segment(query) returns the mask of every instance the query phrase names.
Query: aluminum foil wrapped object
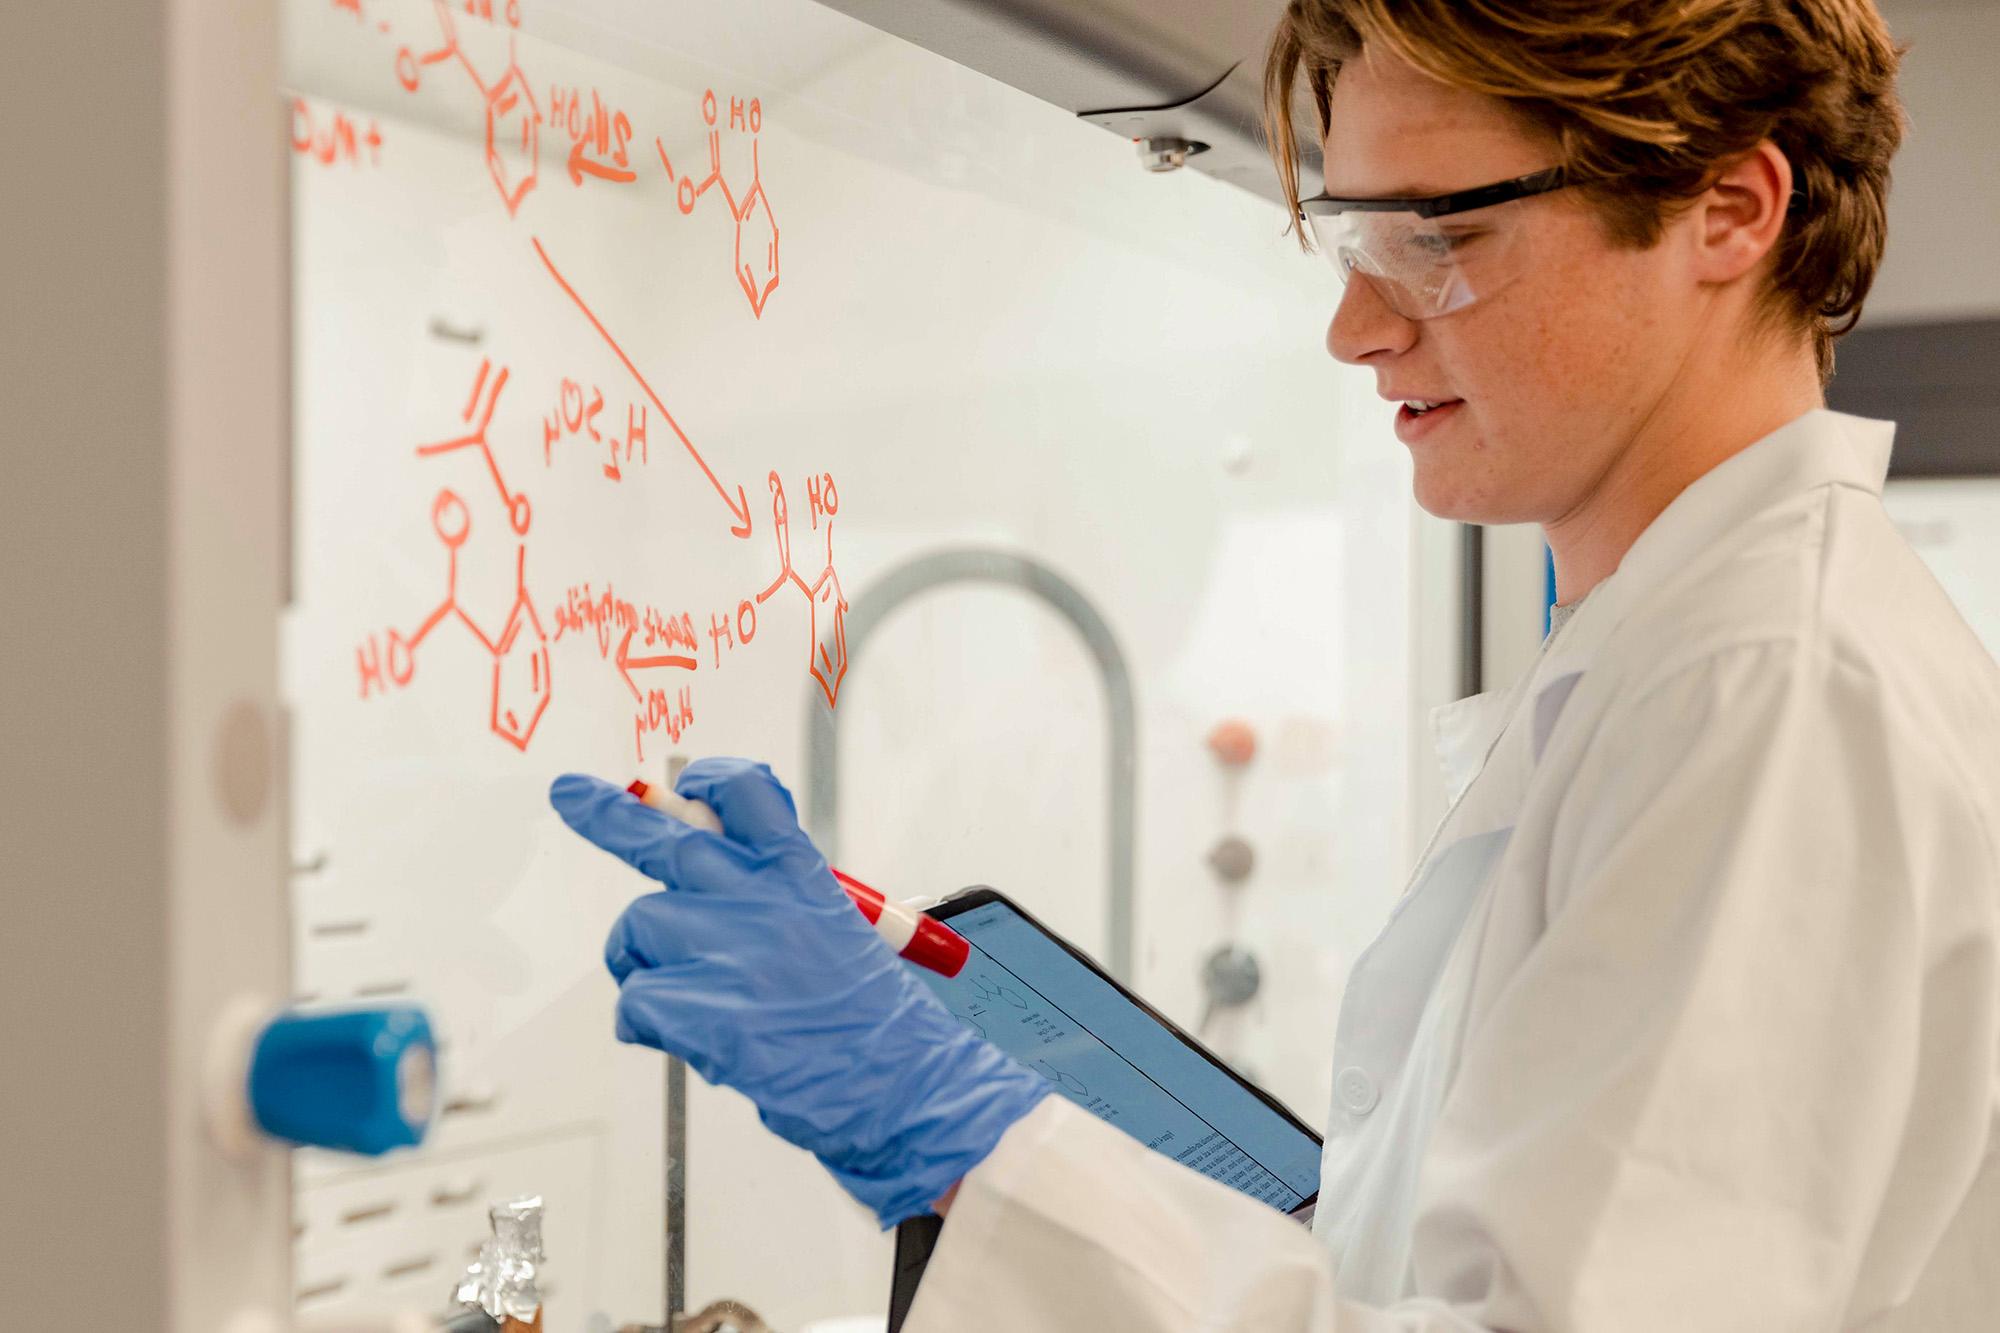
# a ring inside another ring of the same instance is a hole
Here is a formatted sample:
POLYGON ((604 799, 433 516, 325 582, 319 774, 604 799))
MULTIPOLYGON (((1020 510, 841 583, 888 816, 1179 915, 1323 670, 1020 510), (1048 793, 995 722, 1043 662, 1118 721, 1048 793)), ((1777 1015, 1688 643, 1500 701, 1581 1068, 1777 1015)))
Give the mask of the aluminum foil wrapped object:
POLYGON ((455 1299, 462 1306, 477 1306, 495 1320, 513 1319, 530 1323, 540 1311, 541 1298, 537 1283, 538 1268, 545 1258, 541 1235, 544 1205, 541 1196, 529 1196, 494 1205, 488 1212, 493 1235, 483 1243, 478 1257, 467 1269, 456 1290, 455 1299))

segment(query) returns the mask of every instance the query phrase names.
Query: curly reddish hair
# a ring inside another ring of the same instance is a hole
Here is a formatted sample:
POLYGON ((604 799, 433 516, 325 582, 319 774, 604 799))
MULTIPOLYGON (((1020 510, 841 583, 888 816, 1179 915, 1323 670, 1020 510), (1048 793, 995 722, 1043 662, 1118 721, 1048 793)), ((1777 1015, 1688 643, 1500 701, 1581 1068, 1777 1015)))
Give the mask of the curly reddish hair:
POLYGON ((1772 281, 1757 307, 1760 325, 1812 337, 1822 385, 1832 377, 1834 340, 1856 323, 1884 251, 1890 164, 1906 126, 1894 79, 1903 53, 1869 0, 1291 0, 1273 38, 1265 69, 1265 129, 1286 196, 1296 216, 1300 192, 1294 97, 1303 74, 1323 138, 1329 125, 1331 91, 1341 65, 1367 48, 1383 50, 1445 84, 1503 99, 1526 124, 1549 135, 1613 244, 1643 249, 1658 241, 1666 221, 1710 186, 1719 168, 1769 139, 1791 162, 1796 194, 1773 254, 1772 281))

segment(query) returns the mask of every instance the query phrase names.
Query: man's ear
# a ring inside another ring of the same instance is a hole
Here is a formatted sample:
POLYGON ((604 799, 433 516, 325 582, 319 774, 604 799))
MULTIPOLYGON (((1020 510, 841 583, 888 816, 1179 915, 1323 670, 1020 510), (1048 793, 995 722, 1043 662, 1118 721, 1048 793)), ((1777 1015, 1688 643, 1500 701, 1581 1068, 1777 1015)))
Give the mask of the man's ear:
POLYGON ((1786 219, 1793 189, 1793 173, 1787 157, 1767 139, 1723 167, 1705 193, 1695 202, 1692 239, 1696 277, 1714 283, 1728 283, 1750 271, 1774 246, 1786 219))

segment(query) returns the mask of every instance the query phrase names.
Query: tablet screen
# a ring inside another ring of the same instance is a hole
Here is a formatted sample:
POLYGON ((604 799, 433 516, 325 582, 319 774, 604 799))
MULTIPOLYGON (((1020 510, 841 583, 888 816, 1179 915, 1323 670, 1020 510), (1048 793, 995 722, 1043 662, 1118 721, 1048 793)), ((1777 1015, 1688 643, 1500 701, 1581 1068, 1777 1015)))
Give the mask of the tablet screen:
POLYGON ((1220 1182, 1289 1213, 1317 1191, 1320 1149, 1317 1139, 1199 1052, 1004 901, 988 901, 940 915, 972 945, 969 960, 956 978, 917 972, 963 1022, 1039 1073, 1074 1103, 1154 1149, 1220 1182))

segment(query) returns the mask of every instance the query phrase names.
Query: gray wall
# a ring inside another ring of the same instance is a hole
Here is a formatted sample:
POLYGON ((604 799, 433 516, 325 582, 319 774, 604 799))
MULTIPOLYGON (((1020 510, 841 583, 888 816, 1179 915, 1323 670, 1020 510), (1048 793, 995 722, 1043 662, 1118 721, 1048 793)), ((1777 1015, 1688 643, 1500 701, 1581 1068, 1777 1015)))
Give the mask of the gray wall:
POLYGON ((0 44, 0 106, 9 125, 42 129, 0 136, 0 292, 6 293, 0 336, 5 473, 0 486, 0 836, 0 1015, 5 1074, 0 1080, 0 1250, 8 1326, 37 1329, 166 1327, 168 966, 166 953, 168 859, 165 643, 168 632, 166 348, 167 152, 164 5, 85 0, 78 4, 9 6, 8 39, 0 44))
POLYGON ((1902 90, 1912 124, 1895 166, 1890 201, 1890 237, 1884 264, 1865 310, 1865 323, 1883 323, 2000 315, 2000 160, 2000 3, 1995 0, 1880 0, 1896 39, 1911 46, 1902 70, 1902 90))

